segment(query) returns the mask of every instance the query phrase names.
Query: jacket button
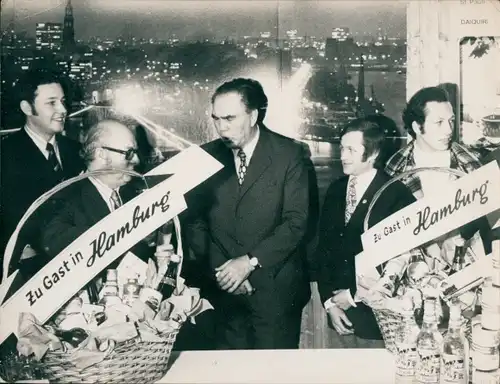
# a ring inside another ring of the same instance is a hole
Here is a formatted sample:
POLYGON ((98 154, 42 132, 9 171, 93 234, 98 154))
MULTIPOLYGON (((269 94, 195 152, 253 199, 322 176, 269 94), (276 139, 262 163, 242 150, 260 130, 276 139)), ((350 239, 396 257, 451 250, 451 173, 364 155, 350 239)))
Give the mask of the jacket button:
POLYGON ((340 237, 344 237, 342 236, 344 235, 342 231, 340 234, 340 237))

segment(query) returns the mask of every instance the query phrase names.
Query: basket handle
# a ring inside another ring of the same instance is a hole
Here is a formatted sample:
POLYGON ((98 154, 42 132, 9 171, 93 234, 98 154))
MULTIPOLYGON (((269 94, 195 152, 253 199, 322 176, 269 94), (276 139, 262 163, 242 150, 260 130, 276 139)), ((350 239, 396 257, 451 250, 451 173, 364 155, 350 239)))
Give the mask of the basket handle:
POLYGON ((375 204, 385 190, 392 184, 414 174, 425 171, 432 171, 451 174, 460 177, 461 177, 467 174, 462 171, 454 169, 443 167, 423 167, 407 171, 395 176, 390 180, 385 183, 375 194, 368 208, 368 210, 364 220, 363 227, 365 233, 369 228, 369 219, 373 208, 375 204))
POLYGON ((181 228, 180 221, 178 216, 176 216, 172 219, 173 221, 176 235, 177 243, 177 255, 180 257, 179 266, 177 270, 177 280, 176 284, 178 285, 181 272, 183 264, 184 257, 183 256, 183 249, 181 233, 181 228))
POLYGON ((145 177, 137 172, 112 168, 106 168, 106 169, 84 172, 74 177, 62 182, 43 194, 32 203, 22 217, 8 241, 4 254, 3 265, 3 274, 1 282, 7 281, 10 264, 18 237, 23 226, 35 211, 53 195, 66 187, 78 181, 88 178, 88 177, 100 175, 112 172, 114 173, 118 172, 140 178, 145 184, 147 189, 149 186, 145 177))
POLYGON ((445 173, 461 177, 467 174, 460 170, 453 169, 445 167, 423 167, 407 171, 395 176, 390 180, 385 183, 375 194, 368 208, 363 224, 363 231, 366 232, 369 228, 369 222, 370 216, 374 206, 382 194, 390 185, 407 177, 425 171, 429 171, 445 173))

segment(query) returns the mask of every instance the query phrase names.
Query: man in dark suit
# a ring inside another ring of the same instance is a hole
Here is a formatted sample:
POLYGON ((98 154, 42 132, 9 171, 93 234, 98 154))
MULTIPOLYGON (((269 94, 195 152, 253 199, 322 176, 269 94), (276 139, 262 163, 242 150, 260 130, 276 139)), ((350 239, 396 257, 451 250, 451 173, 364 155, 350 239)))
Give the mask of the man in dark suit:
POLYGON ((187 226, 187 237, 196 255, 205 261, 208 279, 214 287, 209 298, 219 315, 217 327, 217 349, 264 349, 297 348, 299 344, 301 313, 310 296, 303 242, 308 223, 308 172, 305 153, 301 145, 264 127, 263 122, 268 99, 258 81, 238 78, 223 84, 217 89, 212 98, 212 117, 220 138, 206 145, 205 149, 224 165, 223 169, 187 198, 188 204, 203 201, 206 205, 200 209, 202 213, 187 226))
MULTIPOLYGON (((139 162, 137 154, 138 149, 133 131, 120 122, 112 120, 102 120, 90 128, 83 143, 82 154, 88 171, 94 171, 109 168, 126 171, 124 172, 107 172, 102 174, 91 176, 70 186, 64 197, 63 207, 54 215, 42 231, 42 244, 46 253, 51 257, 55 256, 87 230, 97 223, 111 212, 120 207, 129 198, 125 196, 125 186, 134 176, 127 172, 133 171, 139 162)), ((130 250, 137 256, 146 260, 153 255, 154 249, 150 249, 146 243, 140 242, 130 250)), ((91 300, 96 300, 96 287, 89 283, 91 300)), ((116 260, 109 268, 114 268, 119 264, 116 260)), ((129 190, 130 198, 135 197, 129 190)))
MULTIPOLYGON (((1 227, 0 251, 2 258, 8 241, 26 210, 40 196, 64 180, 75 176, 83 170, 83 162, 79 156, 80 144, 62 135, 67 112, 65 106, 65 97, 60 77, 54 73, 42 70, 32 70, 27 73, 17 86, 20 94, 20 107, 26 118, 25 126, 20 130, 5 137, 1 143, 1 180, 0 207, 2 220, 1 227)), ((55 207, 47 204, 40 208, 26 224, 18 239, 15 253, 10 264, 11 271, 20 268, 22 273, 32 275, 43 263, 43 257, 32 256, 40 252, 38 241, 38 230, 43 224, 44 211, 51 212, 55 207), (32 247, 25 247, 28 243, 32 247)))
MULTIPOLYGON (((345 127, 341 136, 341 161, 345 175, 331 184, 325 197, 319 225, 319 239, 316 257, 320 265, 319 292, 330 320, 339 337, 337 347, 380 348, 384 347, 380 331, 371 309, 359 300, 356 294, 357 290, 355 264, 355 256, 362 251, 361 235, 364 231, 363 224, 370 204, 375 194, 391 178, 378 168, 383 164, 383 147, 385 138, 384 129, 373 119, 358 119, 351 122, 345 127)), ((409 190, 400 182, 396 182, 386 189, 374 206, 369 218, 370 227, 416 200, 409 190)), ((385 266, 384 276, 391 276, 403 272, 397 269, 398 265, 390 262, 385 266)), ((396 259, 398 263, 402 262, 403 256, 396 259)))
MULTIPOLYGON (((50 221, 44 229, 42 235, 42 242, 45 250, 51 257, 55 256, 74 240, 110 213, 123 204, 123 198, 121 188, 133 178, 130 173, 122 172, 107 172, 102 174, 91 176, 68 187, 69 191, 65 194, 64 206, 50 221)), ((126 171, 133 171, 135 166, 139 163, 135 138, 132 130, 118 121, 108 120, 102 120, 89 129, 83 144, 82 154, 88 171, 93 171, 110 168, 126 171)))

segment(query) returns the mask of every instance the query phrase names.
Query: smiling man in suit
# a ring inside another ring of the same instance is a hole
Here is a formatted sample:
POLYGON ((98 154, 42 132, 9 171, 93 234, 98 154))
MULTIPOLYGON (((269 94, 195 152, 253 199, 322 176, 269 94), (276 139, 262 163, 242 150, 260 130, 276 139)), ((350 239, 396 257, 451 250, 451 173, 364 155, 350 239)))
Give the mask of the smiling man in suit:
MULTIPOLYGON (((384 148, 385 137, 384 130, 374 119, 355 119, 347 125, 342 132, 340 149, 342 166, 345 176, 333 182, 328 189, 323 206, 319 226, 319 239, 316 257, 320 264, 319 291, 330 321, 339 336, 335 348, 383 348, 384 344, 371 308, 360 301, 356 295, 356 283, 355 256, 362 251, 361 235, 364 231, 363 225, 369 206, 378 190, 391 178, 379 169, 384 163, 384 148)), ((416 200, 410 192, 401 182, 395 182, 386 189, 375 204, 369 219, 370 227, 416 200)), ((384 268, 383 276, 392 276, 403 272, 398 268, 406 257, 400 256, 394 263, 388 262, 384 268)))
MULTIPOLYGON (((80 144, 62 135, 67 114, 61 77, 55 73, 41 69, 28 71, 17 85, 20 95, 20 107, 26 118, 26 123, 22 129, 5 137, 1 143, 1 185, 0 204, 2 223, 0 250, 2 256, 9 239, 23 215, 32 203, 40 196, 64 180, 75 176, 83 170, 83 162, 79 156, 80 144)), ((34 218, 26 223, 18 241, 18 249, 11 264, 12 269, 19 267, 29 275, 33 274, 43 262, 43 258, 33 256, 39 251, 37 242, 38 232, 43 215, 43 206, 34 218), (29 243, 31 247, 24 248, 29 243)), ((46 205, 47 210, 54 209, 46 205)))
POLYGON ((213 284, 211 301, 219 315, 217 327, 217 349, 263 349, 298 348, 300 332, 301 313, 310 296, 303 242, 308 223, 309 189, 307 158, 303 146, 266 128, 263 123, 267 106, 267 98, 260 83, 254 80, 239 78, 223 84, 215 92, 212 98, 212 119, 221 138, 205 145, 205 149, 225 166, 222 170, 197 189, 197 196, 187 201, 205 202, 200 215, 188 225, 190 245, 196 255, 206 261, 208 278, 213 284))

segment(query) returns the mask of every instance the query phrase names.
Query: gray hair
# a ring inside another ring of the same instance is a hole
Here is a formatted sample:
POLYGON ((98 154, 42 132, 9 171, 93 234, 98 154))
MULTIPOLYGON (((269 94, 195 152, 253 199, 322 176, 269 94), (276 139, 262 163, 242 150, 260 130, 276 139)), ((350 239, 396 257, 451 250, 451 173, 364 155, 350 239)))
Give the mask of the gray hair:
POLYGON ((95 151, 99 148, 101 139, 107 132, 110 127, 110 124, 116 123, 123 124, 117 120, 108 119, 99 121, 90 127, 86 133, 83 139, 82 148, 80 154, 86 166, 88 166, 95 158, 95 151))

